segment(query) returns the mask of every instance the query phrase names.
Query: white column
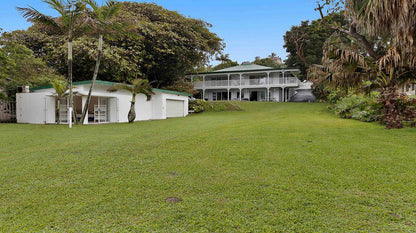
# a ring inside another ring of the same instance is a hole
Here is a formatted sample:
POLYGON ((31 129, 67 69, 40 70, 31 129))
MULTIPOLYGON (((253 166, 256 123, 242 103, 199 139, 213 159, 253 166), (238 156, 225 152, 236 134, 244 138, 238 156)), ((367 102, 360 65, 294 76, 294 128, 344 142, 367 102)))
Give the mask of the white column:
POLYGON ((242 89, 240 87, 239 92, 240 92, 239 95, 239 99, 241 102, 242 98, 242 89))
POLYGON ((285 89, 286 88, 282 87, 282 95, 281 102, 285 102, 285 89))
POLYGON ((269 102, 269 88, 265 88, 267 89, 266 94, 266 101, 269 102))
POLYGON ((230 99, 230 90, 231 89, 227 88, 227 101, 231 100, 230 99))
POLYGON ((201 76, 203 77, 203 89, 205 86, 205 75, 201 76))
POLYGON ((285 72, 282 72, 283 82, 283 84, 286 84, 285 72))
POLYGON ((267 72, 267 85, 270 85, 270 72, 267 72))

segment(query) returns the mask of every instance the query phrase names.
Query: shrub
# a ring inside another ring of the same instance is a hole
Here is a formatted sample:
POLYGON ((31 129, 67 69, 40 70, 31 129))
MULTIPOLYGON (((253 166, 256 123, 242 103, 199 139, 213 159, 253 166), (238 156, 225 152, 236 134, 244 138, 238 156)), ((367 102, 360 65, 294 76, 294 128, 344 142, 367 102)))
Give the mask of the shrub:
POLYGON ((405 123, 409 123, 411 127, 416 127, 416 98, 412 96, 408 96, 404 94, 401 94, 398 99, 400 114, 402 118, 405 123))
POLYGON ((194 111, 196 113, 204 112, 204 111, 208 112, 210 111, 214 112, 227 111, 240 111, 241 109, 240 107, 230 102, 226 101, 208 101, 197 99, 198 100, 193 100, 189 101, 189 109, 194 111))
POLYGON ((343 118, 350 118, 355 119, 366 122, 370 122, 375 121, 379 118, 381 106, 377 101, 376 94, 374 93, 368 97, 361 95, 353 94, 346 97, 342 98, 335 103, 334 109, 335 113, 339 115, 343 118))

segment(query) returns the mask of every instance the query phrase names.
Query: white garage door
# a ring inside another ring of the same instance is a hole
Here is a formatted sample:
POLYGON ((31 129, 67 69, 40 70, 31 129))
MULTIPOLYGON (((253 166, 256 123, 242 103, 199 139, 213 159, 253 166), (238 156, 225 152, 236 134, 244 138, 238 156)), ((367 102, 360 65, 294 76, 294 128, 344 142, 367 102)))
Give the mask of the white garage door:
POLYGON ((170 117, 183 117, 184 115, 184 101, 182 100, 171 100, 167 99, 166 101, 167 115, 168 119, 170 117))

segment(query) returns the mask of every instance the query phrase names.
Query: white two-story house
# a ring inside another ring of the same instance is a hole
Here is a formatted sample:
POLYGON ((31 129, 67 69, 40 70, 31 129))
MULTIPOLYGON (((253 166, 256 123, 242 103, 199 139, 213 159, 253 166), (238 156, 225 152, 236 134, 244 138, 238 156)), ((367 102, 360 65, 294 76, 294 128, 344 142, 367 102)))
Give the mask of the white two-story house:
POLYGON ((276 69, 269 67, 257 65, 249 63, 244 63, 241 65, 211 72, 189 75, 185 76, 193 82, 195 89, 199 91, 199 98, 211 101, 222 100, 270 101, 286 102, 296 93, 296 89, 302 88, 303 84, 296 76, 300 71, 297 69, 276 69))

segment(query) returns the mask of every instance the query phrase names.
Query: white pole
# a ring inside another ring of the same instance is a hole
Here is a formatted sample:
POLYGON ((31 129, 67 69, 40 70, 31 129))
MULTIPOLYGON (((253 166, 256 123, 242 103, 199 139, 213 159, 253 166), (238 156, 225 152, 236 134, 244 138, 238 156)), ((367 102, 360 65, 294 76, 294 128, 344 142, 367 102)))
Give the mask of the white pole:
POLYGON ((68 108, 68 118, 69 128, 72 128, 72 112, 73 110, 71 106, 68 108))

